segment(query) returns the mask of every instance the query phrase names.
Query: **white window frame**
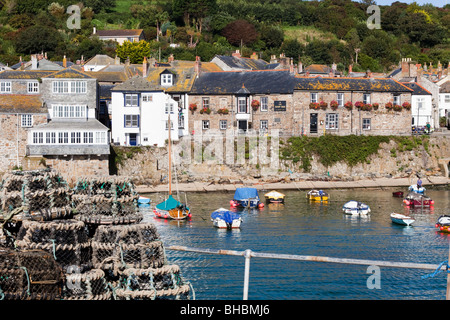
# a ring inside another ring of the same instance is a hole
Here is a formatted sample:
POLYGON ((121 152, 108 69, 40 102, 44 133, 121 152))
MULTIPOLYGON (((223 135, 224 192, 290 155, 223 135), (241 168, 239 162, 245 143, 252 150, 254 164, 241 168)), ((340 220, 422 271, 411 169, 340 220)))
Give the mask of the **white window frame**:
POLYGON ((339 129, 339 114, 337 113, 327 113, 326 115, 325 128, 331 130, 335 130, 339 129))
POLYGON ((33 115, 31 114, 22 114, 21 117, 21 127, 32 127, 33 125, 33 115))
POLYGON ((398 94, 393 94, 393 101, 394 105, 401 105, 401 96, 398 94))
POLYGON ((262 97, 260 98, 260 102, 261 108, 260 106, 260 111, 265 112, 269 111, 268 110, 268 97, 262 97))
POLYGON ((369 118, 363 118, 362 121, 362 129, 365 130, 371 130, 371 119, 369 118))
POLYGON ((0 84, 0 93, 11 93, 11 82, 1 81, 0 84))
POLYGON ((138 128, 139 124, 139 115, 135 114, 126 114, 128 115, 124 115, 125 119, 124 127, 127 128, 138 128))
POLYGON ((161 85, 164 86, 168 86, 172 85, 173 81, 173 75, 171 74, 162 74, 161 77, 161 85))
POLYGON ((208 120, 202 120, 202 129, 205 130, 211 129, 210 128, 210 121, 208 120))
POLYGON ((222 130, 226 130, 227 128, 227 124, 228 126, 227 120, 219 120, 219 129, 222 130))
MULTIPOLYGON (((174 122, 175 121, 171 120, 170 119, 171 131, 174 130, 174 122)), ((166 120, 165 123, 165 130, 168 130, 169 126, 168 123, 169 125, 169 120, 166 120)))
POLYGON ((27 93, 39 93, 39 82, 35 81, 31 81, 27 82, 27 93))
POLYGON ((43 132, 33 132, 33 144, 42 144, 44 143, 43 132))
POLYGON ((85 105, 52 105, 52 118, 77 118, 79 119, 86 118, 87 112, 87 106, 85 105))
POLYGON ((364 93, 363 96, 363 103, 366 104, 370 104, 371 102, 371 94, 369 93, 364 93))
POLYGON ((138 98, 138 94, 125 94, 125 107, 135 107, 139 106, 138 102, 139 96, 138 98))
POLYGON ((46 144, 56 144, 56 132, 46 132, 46 144))
POLYGON ((444 94, 444 103, 450 103, 450 94, 446 94, 445 96, 444 94))
POLYGON ((153 95, 151 94, 142 94, 142 101, 145 102, 152 102, 153 100, 153 95))
POLYGON ((238 97, 237 101, 238 103, 237 107, 238 107, 237 113, 248 113, 247 98, 245 97, 238 97))
POLYGON ((417 101, 417 105, 418 109, 423 109, 425 101, 425 98, 421 97, 418 97, 416 101, 417 101))
POLYGON ((96 145, 103 144, 107 144, 107 135, 105 131, 34 131, 32 134, 32 144, 38 144, 61 145, 96 144, 96 145))
POLYGON ((310 95, 310 102, 313 103, 317 103, 318 101, 318 93, 315 92, 311 92, 310 95))
POLYGON ((336 101, 338 102, 338 107, 343 107, 344 105, 344 93, 337 93, 337 97, 336 101))
POLYGON ((53 93, 62 94, 70 94, 74 93, 75 94, 83 94, 87 92, 87 82, 84 80, 70 80, 72 81, 64 80, 54 80, 52 83, 52 91, 53 93))
POLYGON ((268 120, 260 120, 260 130, 267 131, 268 129, 268 120))
POLYGON ((169 112, 170 109, 170 114, 174 114, 174 104, 172 103, 166 103, 165 106, 165 114, 168 114, 169 112))

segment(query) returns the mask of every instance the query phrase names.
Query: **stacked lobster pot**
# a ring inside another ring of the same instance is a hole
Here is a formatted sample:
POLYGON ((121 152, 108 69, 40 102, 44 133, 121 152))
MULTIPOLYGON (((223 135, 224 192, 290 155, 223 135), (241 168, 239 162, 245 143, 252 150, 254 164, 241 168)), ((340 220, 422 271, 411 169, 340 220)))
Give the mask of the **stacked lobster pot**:
POLYGON ((46 170, 16 172, 5 174, 0 186, 0 299, 51 299, 74 300, 99 300, 122 299, 130 300, 179 299, 190 299, 194 293, 189 283, 183 280, 178 266, 168 264, 163 245, 155 226, 151 223, 142 223, 143 216, 137 205, 138 196, 131 181, 115 177, 80 179, 72 190, 54 171, 46 170))

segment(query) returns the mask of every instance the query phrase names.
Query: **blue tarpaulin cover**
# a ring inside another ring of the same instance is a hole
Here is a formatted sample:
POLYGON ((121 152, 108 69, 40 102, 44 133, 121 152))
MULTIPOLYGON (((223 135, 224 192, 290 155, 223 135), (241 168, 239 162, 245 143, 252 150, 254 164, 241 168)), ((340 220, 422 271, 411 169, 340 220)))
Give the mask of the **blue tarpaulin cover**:
POLYGON ((239 219, 240 215, 236 213, 228 210, 222 210, 220 209, 215 211, 211 214, 211 218, 214 219, 219 218, 230 224, 236 219, 239 219))
POLYGON ((255 198, 259 200, 259 198, 258 193, 256 188, 237 188, 234 195, 234 200, 242 200, 251 199, 255 198))
POLYGON ((172 195, 169 195, 168 199, 161 203, 156 206, 157 209, 164 210, 168 211, 174 209, 178 207, 182 207, 183 205, 183 204, 172 197, 172 195))

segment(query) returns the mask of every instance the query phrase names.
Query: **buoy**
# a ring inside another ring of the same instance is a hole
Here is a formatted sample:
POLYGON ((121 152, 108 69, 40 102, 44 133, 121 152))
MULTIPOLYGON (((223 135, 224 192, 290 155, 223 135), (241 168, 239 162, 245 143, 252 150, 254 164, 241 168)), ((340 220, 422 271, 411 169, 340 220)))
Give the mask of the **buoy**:
POLYGON ((264 208, 264 203, 259 203, 258 206, 260 208, 264 208))

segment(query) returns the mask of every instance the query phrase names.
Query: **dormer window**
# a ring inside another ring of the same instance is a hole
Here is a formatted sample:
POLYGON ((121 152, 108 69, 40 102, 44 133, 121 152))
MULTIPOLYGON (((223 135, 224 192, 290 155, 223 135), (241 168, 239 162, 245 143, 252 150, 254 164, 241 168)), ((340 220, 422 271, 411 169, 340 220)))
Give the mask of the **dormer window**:
POLYGON ((168 73, 161 75, 161 85, 164 86, 171 86, 173 83, 173 75, 168 73))

